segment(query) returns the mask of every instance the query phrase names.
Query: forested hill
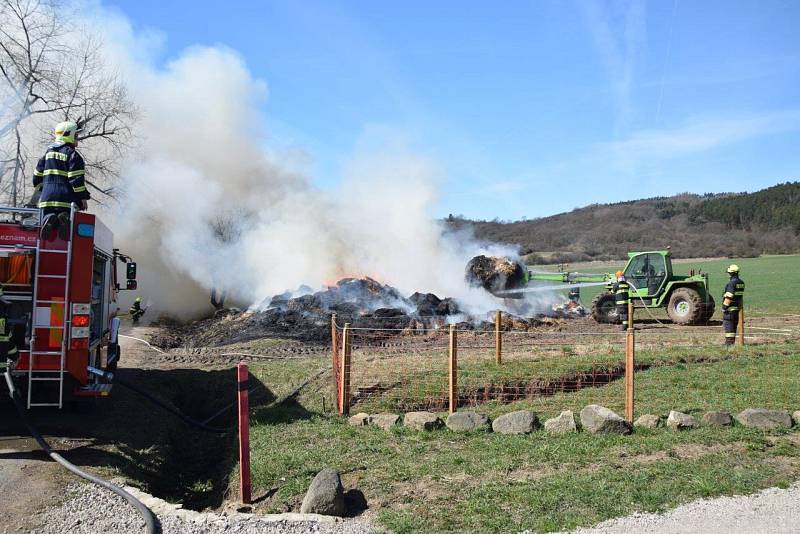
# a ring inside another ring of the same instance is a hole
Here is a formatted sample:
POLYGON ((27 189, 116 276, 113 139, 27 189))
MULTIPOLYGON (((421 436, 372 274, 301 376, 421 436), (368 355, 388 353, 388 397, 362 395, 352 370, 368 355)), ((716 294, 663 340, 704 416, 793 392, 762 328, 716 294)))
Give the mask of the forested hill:
POLYGON ((475 221, 452 215, 445 222, 453 229, 471 228, 478 239, 518 245, 529 263, 550 263, 618 259, 625 258, 628 251, 656 249, 671 246, 675 257, 739 257, 800 252, 800 182, 789 182, 751 193, 686 194, 609 204, 596 204, 549 217, 511 222, 494 221, 475 221))

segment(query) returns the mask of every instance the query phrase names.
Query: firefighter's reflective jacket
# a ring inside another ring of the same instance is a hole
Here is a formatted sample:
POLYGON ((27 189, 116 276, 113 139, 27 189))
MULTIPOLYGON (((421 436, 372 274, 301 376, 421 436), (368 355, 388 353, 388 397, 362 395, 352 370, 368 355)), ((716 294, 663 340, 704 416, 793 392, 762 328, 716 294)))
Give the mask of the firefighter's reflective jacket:
POLYGON ((743 302, 743 298, 745 287, 745 283, 737 275, 733 275, 727 285, 726 285, 723 297, 723 303, 722 310, 728 312, 737 312, 742 308, 743 302), (732 301, 730 305, 725 306, 725 299, 729 299, 732 301))
POLYGON ((615 302, 617 306, 623 306, 627 307, 629 298, 629 285, 625 280, 621 280, 613 284, 613 290, 615 294, 615 302))
POLYGON ((90 195, 85 184, 85 168, 83 158, 74 147, 68 144, 56 144, 49 147, 46 153, 38 162, 34 172, 33 181, 34 188, 41 193, 38 204, 38 208, 64 208, 69 209, 72 203, 90 199, 90 195))

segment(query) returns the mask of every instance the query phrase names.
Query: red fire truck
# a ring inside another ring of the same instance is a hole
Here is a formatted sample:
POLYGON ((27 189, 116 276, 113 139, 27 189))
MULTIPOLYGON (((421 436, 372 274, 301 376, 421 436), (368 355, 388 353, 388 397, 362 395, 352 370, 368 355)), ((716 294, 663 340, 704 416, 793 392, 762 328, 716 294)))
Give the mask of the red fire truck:
POLYGON ((136 289, 136 264, 113 247, 113 233, 95 215, 74 211, 70 212, 69 239, 63 240, 56 235, 46 241, 40 238, 41 211, 36 208, 0 207, 0 277, 4 314, 19 352, 17 361, 9 363, 13 377, 22 391, 26 392, 28 408, 39 406, 64 407, 67 402, 78 398, 106 396, 112 388, 102 374, 114 369, 121 355, 117 339, 119 327, 117 296, 121 288, 118 282, 117 265, 120 261, 126 262, 126 281, 124 289, 136 289))

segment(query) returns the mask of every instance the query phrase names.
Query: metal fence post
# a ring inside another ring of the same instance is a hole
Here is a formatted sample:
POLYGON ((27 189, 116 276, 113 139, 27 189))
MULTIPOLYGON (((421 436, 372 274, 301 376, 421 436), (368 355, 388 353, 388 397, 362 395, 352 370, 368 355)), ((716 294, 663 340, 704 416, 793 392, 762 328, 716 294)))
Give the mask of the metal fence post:
POLYGON ((451 324, 449 328, 449 412, 451 414, 456 412, 458 399, 457 394, 457 341, 455 325, 451 324))
POLYGON ((342 336, 343 340, 343 352, 341 360, 340 387, 340 396, 339 415, 345 415, 349 414, 350 404, 351 357, 352 347, 352 336, 350 328, 350 323, 345 323, 342 336))
POLYGON ((497 309, 495 319, 495 356, 497 365, 502 363, 502 336, 501 332, 502 312, 497 309))

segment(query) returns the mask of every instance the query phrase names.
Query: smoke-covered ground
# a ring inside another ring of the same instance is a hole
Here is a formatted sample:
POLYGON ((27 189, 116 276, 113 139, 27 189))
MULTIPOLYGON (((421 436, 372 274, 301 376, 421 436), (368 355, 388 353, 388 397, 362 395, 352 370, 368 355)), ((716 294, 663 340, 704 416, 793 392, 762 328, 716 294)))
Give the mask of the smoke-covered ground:
MULTIPOLYGON (((348 323, 355 328, 372 330, 381 334, 376 341, 382 342, 390 338, 435 335, 437 330, 449 324, 455 324, 462 330, 488 331, 494 329, 495 313, 475 314, 466 312, 454 298, 443 298, 431 293, 415 293, 406 297, 395 288, 367 277, 343 279, 319 292, 307 287, 277 295, 246 311, 231 309, 220 310, 212 317, 168 329, 151 338, 152 343, 164 349, 183 348, 191 349, 235 344, 261 338, 301 340, 323 345, 330 342, 331 318, 335 313, 338 327, 348 323)), ((585 316, 585 308, 566 302, 549 310, 547 314, 537 314, 525 300, 506 301, 505 308, 513 311, 503 315, 502 329, 524 331, 541 326, 551 317, 572 318, 585 316)))
MULTIPOLYGON (((270 297, 303 285, 319 289, 346 277, 369 277, 394 287, 404 295, 422 291, 455 298, 466 313, 479 315, 504 305, 483 290, 466 285, 462 273, 467 260, 479 254, 514 255, 515 250, 476 242, 470 235, 448 233, 434 214, 440 186, 446 182, 447 172, 434 160, 392 139, 357 141, 334 191, 321 191, 301 169, 295 150, 284 151, 269 144, 269 124, 261 110, 269 105, 267 83, 254 77, 237 51, 220 46, 195 45, 166 60, 161 57, 162 38, 153 32, 136 30, 122 14, 91 2, 82 11, 88 31, 100 36, 106 61, 115 68, 139 110, 134 128, 135 143, 121 161, 119 201, 106 208, 92 206, 111 222, 119 248, 139 261, 139 294, 152 304, 148 319, 164 313, 183 319, 210 313, 209 295, 213 288, 227 295, 227 303, 250 308, 270 297)), ((552 300, 543 294, 529 297, 529 304, 547 309, 552 300)))

